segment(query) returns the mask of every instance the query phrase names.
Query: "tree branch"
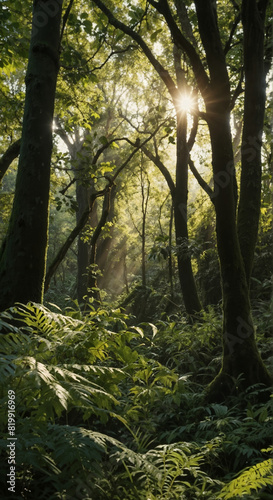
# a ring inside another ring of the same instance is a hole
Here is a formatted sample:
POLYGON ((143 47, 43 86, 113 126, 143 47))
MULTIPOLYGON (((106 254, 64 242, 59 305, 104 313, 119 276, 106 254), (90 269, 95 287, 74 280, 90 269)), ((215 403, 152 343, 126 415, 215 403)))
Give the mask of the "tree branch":
POLYGON ((223 106, 225 108, 230 105, 230 84, 226 64, 224 51, 222 45, 218 24, 216 2, 209 0, 195 0, 196 12, 197 14, 199 30, 203 46, 206 53, 206 58, 210 74, 211 84, 210 84, 213 89, 213 102, 209 102, 209 104, 216 105, 218 109, 223 106))
POLYGON ((174 199, 176 188, 173 180, 168 170, 165 166, 161 161, 159 157, 152 154, 146 147, 142 145, 141 148, 142 150, 145 154, 158 168, 164 177, 169 187, 171 194, 172 198, 174 199))
POLYGON ((13 160, 19 156, 20 152, 21 138, 15 142, 9 146, 9 147, 0 159, 0 181, 1 181, 9 167, 13 160))
POLYGON ((101 0, 92 0, 102 12, 106 15, 108 19, 110 24, 122 31, 136 41, 139 46, 143 51, 146 56, 166 86, 173 99, 176 95, 176 86, 168 71, 163 67, 155 57, 150 49, 145 42, 142 37, 131 28, 122 22, 117 19, 101 0))
POLYGON ((178 27, 173 17, 170 9, 167 0, 161 0, 157 2, 150 0, 150 2, 164 17, 166 21, 172 36, 174 43, 179 47, 186 53, 190 60, 195 77, 199 88, 202 95, 205 96, 208 87, 210 82, 200 58, 194 47, 186 38, 182 33, 178 27))
POLYGON ((61 30, 60 41, 62 40, 64 32, 65 27, 68 20, 69 15, 73 5, 74 0, 70 0, 69 4, 67 8, 63 17, 62 27, 61 30))
POLYGON ((185 5, 184 1, 179 0, 175 0, 174 2, 176 7, 176 9, 181 27, 182 31, 185 35, 187 39, 191 42, 194 47, 197 48, 197 44, 188 15, 187 9, 185 5))
POLYGON ((189 166, 191 171, 198 182, 199 184, 208 195, 213 204, 215 203, 214 200, 213 193, 214 195, 213 191, 199 173, 194 164, 194 163, 189 155, 189 166))
POLYGON ((55 273, 58 267, 64 258, 67 252, 72 244, 76 238, 80 233, 86 224, 93 207, 95 200, 99 197, 104 195, 109 186, 108 185, 105 189, 91 194, 89 202, 89 206, 83 213, 78 223, 72 231, 58 252, 54 259, 50 265, 46 274, 44 286, 45 293, 49 287, 51 279, 55 273))
POLYGON ((229 38, 226 43, 224 49, 224 54, 226 55, 230 49, 231 47, 232 40, 237 27, 240 21, 241 17, 241 13, 238 13, 236 17, 232 26, 231 31, 229 37, 229 38))
POLYGON ((195 115, 193 120, 193 124, 188 142, 187 143, 187 147, 189 154, 194 144, 196 138, 198 127, 198 115, 195 115))

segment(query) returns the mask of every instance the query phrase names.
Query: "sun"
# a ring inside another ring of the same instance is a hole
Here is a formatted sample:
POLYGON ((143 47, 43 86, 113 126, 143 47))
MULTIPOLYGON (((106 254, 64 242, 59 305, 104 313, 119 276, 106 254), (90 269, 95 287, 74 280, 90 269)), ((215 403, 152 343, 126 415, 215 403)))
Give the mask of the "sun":
POLYGON ((180 110, 185 112, 188 113, 192 112, 195 105, 195 101, 194 100, 191 96, 192 95, 188 94, 184 93, 186 94, 182 94, 179 100, 179 104, 180 110))

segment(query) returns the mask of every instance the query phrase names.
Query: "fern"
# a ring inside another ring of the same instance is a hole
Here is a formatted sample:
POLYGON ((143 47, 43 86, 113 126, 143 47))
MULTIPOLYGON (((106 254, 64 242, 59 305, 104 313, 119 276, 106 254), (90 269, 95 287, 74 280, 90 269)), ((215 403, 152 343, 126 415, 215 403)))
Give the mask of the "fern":
MULTIPOLYGON (((182 442, 169 445, 160 445, 153 449, 145 453, 135 453, 128 449, 119 453, 117 459, 122 461, 125 468, 125 477, 129 478, 132 484, 138 485, 138 490, 144 492, 136 498, 163 500, 172 500, 184 498, 185 491, 202 492, 202 484, 209 483, 214 486, 219 482, 211 480, 201 468, 205 456, 207 451, 197 452, 197 448, 195 444, 182 442)), ((211 449, 217 447, 217 443, 213 443, 211 449)))
POLYGON ((91 309, 84 318, 80 311, 54 312, 38 304, 18 305, 0 315, 0 319, 5 335, 0 335, 0 426, 3 437, 0 441, 3 468, 0 472, 1 487, 6 485, 7 447, 7 389, 14 389, 16 394, 16 458, 18 465, 18 498, 46 500, 72 500, 76 498, 103 500, 180 500, 240 498, 256 498, 272 489, 271 460, 263 460, 271 442, 272 426, 272 399, 263 404, 254 404, 263 389, 259 386, 251 388, 239 398, 232 398, 224 403, 204 406, 202 373, 211 376, 216 365, 209 362, 217 359, 218 347, 216 336, 220 316, 210 310, 196 325, 189 327, 184 319, 159 323, 155 326, 148 323, 127 327, 127 316, 105 307, 97 310, 91 309))
MULTIPOLYGON (((58 498, 57 493, 61 495, 60 498, 68 499, 77 498, 80 489, 86 489, 93 493, 96 489, 99 478, 103 477, 104 471, 102 466, 109 450, 114 448, 122 450, 126 448, 120 441, 104 434, 79 427, 55 424, 33 425, 33 421, 29 418, 18 422, 16 450, 16 460, 20 467, 18 467, 18 482, 21 488, 32 492, 31 498, 39 498, 48 487, 47 495, 42 498, 58 498)), ((4 476, 1 483, 4 484, 4 476)))
POLYGON ((246 495, 248 495, 255 490, 256 492, 268 486, 273 486, 273 459, 268 459, 244 470, 244 471, 240 473, 238 477, 234 479, 224 486, 218 495, 217 498, 225 500, 236 498, 242 498, 246 495))

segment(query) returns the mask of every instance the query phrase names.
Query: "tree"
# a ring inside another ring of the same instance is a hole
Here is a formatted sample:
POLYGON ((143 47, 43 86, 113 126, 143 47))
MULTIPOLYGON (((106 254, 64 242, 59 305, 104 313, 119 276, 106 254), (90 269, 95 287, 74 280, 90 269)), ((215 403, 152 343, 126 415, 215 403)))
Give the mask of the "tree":
POLYGON ((59 66, 61 21, 62 17, 62 0, 42 1, 34 0, 33 5, 32 30, 26 79, 26 94, 20 154, 14 202, 7 235, 0 252, 0 286, 1 290, 0 309, 4 310, 18 301, 25 302, 30 300, 40 302, 42 301, 47 243, 50 166, 52 146, 52 126, 56 84, 59 66))
MULTIPOLYGON (((149 61, 164 83, 172 99, 176 114, 177 139, 176 143, 177 147, 176 160, 176 185, 174 195, 174 206, 176 237, 176 241, 179 248, 178 257, 179 277, 185 305, 187 313, 191 316, 200 311, 201 307, 193 274, 188 243, 187 216, 188 176, 188 158, 189 152, 187 140, 187 122, 186 113, 181 111, 180 104, 181 95, 187 92, 187 86, 184 71, 181 65, 181 54, 174 43, 173 55, 176 77, 176 81, 154 55, 140 34, 125 23, 118 20, 101 0, 94 0, 94 2, 102 11, 107 17, 110 23, 115 27, 131 37, 140 47, 149 61)), ((141 7, 140 11, 142 15, 141 7)))
POLYGON ((238 222, 236 227, 236 203, 237 199, 234 172, 234 158, 231 137, 230 114, 232 99, 228 71, 218 26, 217 15, 213 2, 203 2, 199 1, 195 2, 200 34, 207 59, 210 75, 210 86, 202 89, 206 105, 207 119, 211 140, 213 173, 214 177, 217 242, 221 269, 224 319, 223 324, 223 363, 221 371, 211 385, 210 394, 214 397, 219 393, 225 393, 236 388, 233 380, 243 373, 242 386, 248 386, 258 382, 270 384, 270 378, 259 355, 255 341, 254 327, 251 313, 248 286, 257 236, 260 207, 261 166, 260 147, 257 147, 251 163, 245 160, 246 141, 250 140, 249 132, 260 133, 254 136, 258 143, 263 124, 265 101, 265 74, 263 64, 264 40, 264 25, 267 2, 242 2, 242 12, 244 36, 244 67, 245 73, 244 118, 242 150, 242 169, 238 222), (220 176, 225 176, 226 181, 220 185, 220 176))
MULTIPOLYGON (((264 44, 265 19, 268 2, 264 0, 243 0, 241 10, 234 1, 235 17, 229 34, 219 28, 219 17, 220 7, 227 8, 227 2, 195 0, 194 5, 198 23, 199 47, 189 28, 189 19, 184 2, 172 2, 172 11, 167 0, 150 0, 149 4, 160 13, 168 28, 175 46, 185 53, 194 75, 195 82, 205 106, 205 112, 198 113, 207 123, 210 135, 214 189, 211 195, 214 204, 216 215, 217 246, 220 263, 223 300, 223 361, 221 371, 210 386, 208 393, 212 398, 224 397, 227 393, 237 390, 238 377, 242 374, 240 387, 245 387, 259 382, 267 384, 271 383, 269 375, 263 364, 257 349, 249 297, 249 280, 257 235, 260 201, 260 174, 261 168, 260 145, 263 122, 265 95, 265 75, 263 58, 264 44), (227 53, 232 49, 232 43, 242 15, 245 83, 244 104, 244 117, 242 151, 242 171, 238 217, 237 221, 237 188, 232 141, 230 114, 238 96, 242 91, 242 70, 239 63, 235 69, 235 87, 229 74, 232 70, 232 65, 228 63, 227 53), (252 147, 249 143, 254 137, 249 134, 254 134, 255 143, 252 147), (183 7, 183 18, 178 12, 183 7), (228 36, 224 45, 224 36, 228 36), (176 20, 180 19, 180 27, 176 20)), ((143 51, 165 83, 175 101, 176 90, 173 86, 173 81, 169 74, 154 57, 147 45, 138 33, 124 23, 119 21, 101 0, 93 1, 106 15, 110 23, 134 39, 143 51)), ((186 172, 183 168, 179 174, 185 177, 181 184, 181 190, 187 190, 186 172)), ((179 136, 178 126, 178 148, 183 148, 184 135, 179 136)), ((184 224, 186 224, 186 203, 185 205, 184 224)), ((188 151, 184 148, 184 162, 188 151)))

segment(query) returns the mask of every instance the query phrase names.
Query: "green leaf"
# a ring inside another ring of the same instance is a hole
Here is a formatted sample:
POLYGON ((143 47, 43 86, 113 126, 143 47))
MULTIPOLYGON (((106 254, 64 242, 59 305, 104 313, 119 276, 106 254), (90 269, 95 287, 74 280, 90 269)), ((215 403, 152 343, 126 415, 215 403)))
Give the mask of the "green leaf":
POLYGON ((108 140, 106 136, 101 136, 100 138, 99 136, 99 141, 100 141, 102 145, 106 145, 108 144, 108 140))
POLYGON ((151 34, 151 41, 155 42, 157 39, 158 35, 162 32, 162 28, 161 28, 157 30, 151 34))

